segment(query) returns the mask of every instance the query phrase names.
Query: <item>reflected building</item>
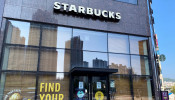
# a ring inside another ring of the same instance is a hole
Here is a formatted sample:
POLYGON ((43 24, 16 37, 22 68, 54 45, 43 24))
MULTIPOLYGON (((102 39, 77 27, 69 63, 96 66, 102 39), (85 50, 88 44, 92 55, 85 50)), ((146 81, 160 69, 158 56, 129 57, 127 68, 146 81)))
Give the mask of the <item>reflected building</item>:
POLYGON ((83 61, 83 67, 89 67, 89 62, 85 61, 83 61))
MULTIPOLYGON (((37 49, 27 49, 24 51, 23 49, 27 47, 9 47, 8 50, 9 48, 8 54, 9 60, 7 64, 3 66, 6 68, 7 67, 8 69, 15 70, 20 70, 18 69, 27 70, 25 69, 30 70, 36 70, 37 63, 38 51, 37 49), (18 58, 18 60, 15 59, 18 58)), ((7 37, 12 40, 7 40, 8 43, 24 45, 33 45, 37 43, 37 41, 33 41, 36 39, 32 39, 38 36, 39 38, 38 34, 35 33, 39 31, 39 30, 35 25, 31 24, 29 30, 31 30, 27 34, 28 30, 24 31, 21 30, 10 22, 8 22, 8 28, 10 28, 8 32, 8 33, 7 37), (22 32, 26 32, 27 33, 22 33, 22 32)), ((39 40, 38 43, 39 45, 39 40)))
POLYGON ((71 45, 71 49, 79 50, 83 50, 83 42, 80 38, 80 36, 76 36, 71 39, 71 40, 73 44, 71 45))
POLYGON ((93 60, 93 67, 96 68, 107 68, 107 61, 96 58, 96 59, 93 60))
MULTIPOLYGON (((149 60, 142 57, 140 57, 140 62, 141 66, 149 66, 147 65, 146 65, 146 61, 144 60, 149 60)), ((148 70, 144 70, 147 68, 141 67, 141 75, 146 75, 147 74, 146 71, 148 70)))
POLYGON ((129 68, 125 65, 120 64, 116 64, 112 63, 110 66, 110 68, 117 69, 118 69, 118 73, 121 74, 128 74, 130 72, 130 68, 129 68))
MULTIPOLYGON (((44 34, 46 35, 42 38, 49 38, 50 40, 46 42, 42 42, 44 43, 42 45, 46 46, 53 47, 53 49, 43 50, 41 56, 40 70, 47 71, 65 72, 69 72, 70 68, 70 63, 65 61, 70 61, 70 53, 72 53, 68 50, 64 50, 56 49, 59 41, 58 38, 59 33, 58 35, 59 30, 58 30, 57 26, 54 27, 46 26, 43 31, 43 35, 44 34), (49 70, 48 68, 49 66, 49 70), (65 62, 62 62, 63 61, 65 62)), ((65 47, 70 47, 71 42, 70 40, 65 42, 65 47)))
POLYGON ((71 56, 72 60, 71 58, 72 68, 75 67, 85 67, 83 65, 87 66, 88 64, 88 62, 84 62, 83 59, 83 50, 82 52, 83 48, 83 42, 80 38, 79 36, 75 36, 77 37, 73 37, 71 40, 73 44, 71 46, 71 50, 72 48, 71 52, 71 56))
MULTIPOLYGON (((9 59, 8 61, 4 66, 12 70, 20 70, 18 69, 27 70, 36 70, 37 68, 37 64, 38 58, 37 60, 38 54, 38 49, 32 49, 28 48, 24 50, 25 47, 14 47, 9 49, 8 54, 9 59), (14 59, 17 58, 18 58, 18 60, 14 59)), ((72 52, 65 50, 63 52, 57 50, 59 49, 53 48, 49 50, 41 50, 40 58, 40 65, 39 70, 44 71, 66 71, 68 72, 70 68, 70 63, 64 62, 63 65, 60 60, 60 59, 64 58, 64 61, 70 61, 70 53, 72 52)), ((22 31, 17 27, 11 24, 13 23, 9 22, 8 25, 9 30, 8 33, 8 37, 12 39, 8 41, 11 43, 13 43, 21 45, 39 45, 40 31, 40 26, 37 24, 35 24, 31 23, 29 29, 28 34, 25 30, 26 33, 22 33, 25 34, 24 37, 21 37, 22 31)), ((43 28, 43 34, 53 34, 51 35, 47 35, 47 38, 52 38, 52 40, 51 41, 43 42, 42 46, 43 45, 46 46, 57 47, 58 39, 57 40, 57 35, 58 29, 57 31, 57 26, 51 28, 48 26, 43 28)), ((65 47, 68 47, 70 45, 70 41, 68 41, 65 45, 65 47)))
POLYGON ((42 50, 41 53, 40 68, 41 71, 57 71, 57 65, 58 67, 57 63, 59 52, 55 49, 51 50, 42 50))
MULTIPOLYGON (((59 54, 57 50, 55 49, 48 50, 46 49, 47 50, 42 50, 41 53, 40 68, 41 71, 56 71, 58 70, 57 63, 58 65, 57 59, 58 61, 58 56, 59 54)), ((42 45, 48 47, 46 46, 56 47, 57 43, 57 27, 52 27, 52 28, 48 25, 49 26, 44 26, 43 30, 43 34, 42 41, 46 41, 45 37, 46 38, 46 37, 50 39, 51 38, 52 40, 46 42, 42 42, 42 45), (47 35, 45 36, 45 34, 49 34, 47 35)), ((33 35, 38 32, 39 31, 41 31, 37 29, 37 25, 36 27, 34 26, 29 27, 31 28, 30 30, 29 41, 33 40, 30 38, 35 37, 37 36, 33 35)))
MULTIPOLYGON (((33 23, 30 23, 29 33, 22 33, 26 35, 26 39, 28 38, 28 43, 26 43, 26 45, 28 44, 28 45, 39 45, 39 37, 40 37, 40 26, 36 24, 33 23), (27 36, 27 35, 29 35, 27 36)), ((27 41, 26 42, 27 42, 27 41)))
POLYGON ((36 25, 37 24, 32 24, 32 22, 29 26, 31 27, 27 28, 29 29, 24 31, 21 30, 10 22, 8 22, 8 26, 9 30, 7 35, 8 39, 7 41, 10 43, 18 44, 27 45, 39 45, 40 30, 40 26, 36 25), (36 39, 37 38, 39 39, 36 39))
MULTIPOLYGON (((89 63, 91 62, 85 61, 84 62, 83 55, 83 42, 80 38, 79 36, 76 36, 71 39, 73 44, 71 46, 71 50, 72 48, 71 53, 72 54, 71 57, 72 57, 71 61, 73 65, 72 64, 72 68, 75 67, 86 67, 101 68, 107 68, 107 61, 103 60, 97 58, 92 60, 92 66, 89 66, 89 63)), ((66 42, 69 44, 69 41, 66 42)))
POLYGON ((148 62, 148 58, 140 56, 141 57, 137 56, 132 58, 135 60, 132 62, 136 63, 132 65, 132 74, 137 75, 145 75, 149 74, 148 67, 139 67, 142 66, 149 66, 148 62))
POLYGON ((138 40, 139 53, 140 54, 144 55, 148 53, 145 51, 147 48, 147 41, 145 40, 140 40, 139 42, 138 40))
POLYGON ((9 40, 6 40, 11 43, 21 44, 25 45, 25 37, 21 37, 20 34, 21 36, 21 30, 17 27, 13 26, 11 22, 8 22, 8 28, 11 30, 7 32, 9 33, 7 35, 9 38, 9 40), (10 39, 11 39, 11 40, 10 41, 10 39))
MULTIPOLYGON (((5 64, 4 63, 4 68, 6 68, 10 70, 19 70, 19 69, 23 70, 27 69, 28 70, 36 70, 37 63, 35 58, 34 60, 33 57, 36 57, 36 59, 38 55, 38 51, 35 49, 30 49, 32 50, 27 49, 24 51, 23 49, 26 47, 9 47, 8 50, 8 52, 6 52, 8 57, 9 57, 9 61, 5 64), (18 60, 15 59, 18 58, 18 60)), ((26 39, 26 38, 21 36, 21 34, 22 34, 20 29, 12 24, 10 21, 8 24, 8 26, 10 29, 8 32, 8 37, 12 39, 10 40, 6 40, 9 42, 7 43, 12 43, 25 45, 26 39)))
MULTIPOLYGON (((71 63, 70 65, 71 57, 71 51, 69 50, 64 50, 64 67, 63 65, 64 69, 63 72, 69 72, 69 71, 71 68, 71 63), (67 63, 67 61, 68 61, 68 62, 67 63)), ((65 47, 67 47, 65 48, 70 47, 71 41, 70 40, 65 42, 65 47)))

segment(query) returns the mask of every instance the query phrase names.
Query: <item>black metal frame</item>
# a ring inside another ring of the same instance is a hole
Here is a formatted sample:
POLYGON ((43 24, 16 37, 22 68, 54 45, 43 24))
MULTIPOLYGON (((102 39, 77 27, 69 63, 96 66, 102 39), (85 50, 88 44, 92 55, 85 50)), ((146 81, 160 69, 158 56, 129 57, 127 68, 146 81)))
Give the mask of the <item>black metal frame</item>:
POLYGON ((160 82, 158 81, 160 81, 158 76, 160 75, 154 75, 158 73, 157 70, 156 62, 155 61, 154 62, 151 56, 153 56, 154 60, 156 59, 155 54, 155 52, 152 46, 152 44, 155 45, 154 41, 155 42, 154 40, 153 42, 151 38, 155 38, 154 37, 154 33, 155 35, 154 29, 154 25, 152 24, 154 24, 151 20, 150 18, 152 14, 151 10, 152 10, 151 6, 152 0, 146 0, 147 4, 148 13, 149 21, 149 25, 151 37, 149 37, 149 56, 150 60, 151 60, 153 61, 150 61, 150 65, 153 67, 151 69, 153 70, 150 72, 153 72, 153 71, 157 73, 152 74, 154 73, 152 73, 151 77, 152 81, 151 79, 152 92, 153 90, 152 95, 153 95, 155 99, 160 100, 159 96, 160 97, 161 96, 159 92, 162 90, 158 88, 160 87, 156 87, 156 83, 157 81, 159 85, 160 82), (152 36, 153 34, 153 37, 152 36), (151 52, 152 51, 154 52, 151 52))
MULTIPOLYGON (((131 54, 130 53, 130 40, 129 43, 129 54, 122 53, 118 53, 110 52, 108 50, 109 46, 108 48, 108 34, 110 33, 111 35, 111 32, 105 32, 107 33, 107 51, 105 52, 95 51, 85 50, 81 50, 79 51, 95 52, 101 53, 105 53, 107 54, 108 64, 108 68, 109 66, 109 54, 116 54, 129 55, 130 57, 130 61, 131 71, 129 75, 125 75, 128 76, 130 76, 130 80, 131 90, 132 99, 134 100, 134 92, 132 91, 133 89, 133 82, 132 80, 134 76, 141 76, 150 77, 151 80, 153 79, 152 70, 150 58, 151 54, 150 56, 150 49, 149 40, 147 45, 148 49, 148 55, 131 54), (132 75, 131 57, 131 55, 132 55, 139 56, 148 57, 149 63, 149 65, 150 75, 132 75)), ((40 49, 38 51, 38 58, 37 71, 24 71, 20 70, 22 71, 8 70, 2 70, 2 66, 4 53, 4 50, 6 46, 14 46, 25 47, 26 45, 17 44, 13 44, 5 43, 6 38, 7 34, 7 27, 8 29, 7 25, 9 24, 7 24, 8 18, 5 24, 6 27, 5 28, 3 43, 1 57, 0 64, 1 62, 0 71, 0 75, 3 72, 23 72, 36 73, 36 86, 35 95, 35 99, 37 99, 37 92, 38 84, 39 74, 46 73, 44 74, 48 73, 52 74, 59 73, 68 73, 66 72, 51 72, 43 71, 39 71, 40 58, 40 54, 42 49, 58 49, 69 50, 71 51, 76 49, 63 48, 47 47, 45 47, 41 45, 42 39, 42 31, 43 27, 41 27, 45 24, 41 23, 40 26, 40 39, 39 46, 27 45, 27 47, 36 48, 40 49)), ((72 86, 71 81, 72 83, 72 77, 70 74, 70 98, 72 98, 71 92, 72 92, 71 88, 72 86)), ((132 35, 126 34, 124 35, 128 35, 128 41, 130 37, 131 36, 142 36, 140 35, 132 35)), ((72 28, 72 32, 71 34, 73 38, 73 27, 70 28, 72 28)), ((108 99, 110 99, 109 93, 109 89, 108 92, 108 99)), ((109 80, 107 83, 107 84, 109 88, 109 80)), ((107 79, 110 79, 108 75, 107 79)), ((121 34, 123 33, 119 33, 117 34, 121 34)), ((119 75, 121 74, 117 74, 115 75, 119 75)), ((25 21, 28 22, 30 21, 25 21)), ((80 28, 83 29, 85 28, 80 28)), ((94 30, 97 31, 99 30, 94 30)), ((153 84, 151 81, 152 84, 153 86, 153 84)), ((11 20, 10 18, 9 20, 11 20)), ((17 19, 16 21, 18 21, 17 19)), ((1 76, 0 78, 1 80, 1 76)), ((71 66, 70 67, 71 69, 71 66)))

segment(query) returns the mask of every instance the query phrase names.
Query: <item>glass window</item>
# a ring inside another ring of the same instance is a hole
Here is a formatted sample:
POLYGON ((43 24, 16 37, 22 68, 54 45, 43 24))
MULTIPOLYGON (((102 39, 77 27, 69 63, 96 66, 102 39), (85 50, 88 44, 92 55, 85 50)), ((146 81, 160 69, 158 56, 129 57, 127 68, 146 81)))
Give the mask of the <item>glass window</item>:
POLYGON ((107 33, 102 32, 90 31, 86 30, 74 29, 73 31, 73 35, 72 42, 73 40, 72 49, 87 50, 96 51, 100 51, 107 52, 107 33))
POLYGON ((110 78, 110 100, 132 100, 131 91, 131 86, 130 88, 131 84, 129 78, 130 77, 119 75, 121 76, 111 75, 110 78))
POLYGON ((131 64, 133 72, 133 74, 138 75, 150 75, 149 70, 149 64, 148 57, 140 56, 131 56, 131 64))
POLYGON ((130 39, 130 50, 131 54, 147 55, 148 55, 148 50, 147 52, 148 47, 147 49, 148 42, 148 38, 142 37, 131 36, 129 37, 130 39))
POLYGON ((45 71, 60 72, 69 72, 70 68, 70 53, 72 53, 68 50, 56 49, 43 49, 41 50, 40 63, 40 71, 45 71))
POLYGON ((154 100, 152 96, 151 83, 149 78, 145 77, 137 77, 139 76, 133 78, 133 88, 134 96, 134 100, 154 100))
POLYGON ((133 4, 137 4, 137 0, 116 0, 119 1, 129 3, 133 4))
POLYGON ((38 89, 37 100, 54 100, 55 97, 55 100, 69 100, 69 79, 68 75, 67 75, 64 73, 57 73, 55 74, 49 74, 41 75, 39 76, 38 89))
POLYGON ((79 50, 72 50, 72 56, 71 54, 72 60, 71 58, 72 67, 82 67, 97 68, 107 68, 108 64, 108 62, 107 53, 92 52, 88 52, 79 50))
POLYGON ((59 27, 52 25, 45 25, 43 26, 42 35, 42 46, 52 47, 61 48, 70 48, 71 40, 72 32, 72 28, 59 27))
POLYGON ((38 24, 28 22, 24 22, 16 21, 9 20, 7 26, 8 24, 7 29, 7 36, 6 43, 16 44, 29 45, 33 45, 37 46, 39 45, 40 33, 40 25, 38 24))
POLYGON ((7 46, 6 48, 5 46, 5 51, 3 57, 4 57, 3 60, 3 70, 18 70, 31 71, 35 71, 37 70, 38 58, 38 49, 36 48, 25 47, 21 47, 7 46))
POLYGON ((130 72, 130 68, 131 70, 130 65, 130 56, 128 55, 114 54, 109 54, 109 68, 119 69, 118 70, 117 74, 129 74, 130 72))
POLYGON ((126 35, 110 34, 108 34, 108 44, 109 52, 122 53, 128 53, 129 55, 129 43, 128 36, 126 35))
POLYGON ((35 93, 36 79, 35 74, 23 73, 3 73, 1 74, 1 78, 0 95, 0 99, 3 100, 27 100, 29 99, 34 100, 35 98, 35 93))

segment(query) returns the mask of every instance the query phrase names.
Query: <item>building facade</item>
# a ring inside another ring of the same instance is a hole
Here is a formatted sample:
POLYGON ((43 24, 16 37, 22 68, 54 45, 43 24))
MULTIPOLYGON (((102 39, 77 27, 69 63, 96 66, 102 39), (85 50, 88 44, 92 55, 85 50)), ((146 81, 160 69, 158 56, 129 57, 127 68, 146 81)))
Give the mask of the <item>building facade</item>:
POLYGON ((160 100, 160 94, 157 66, 156 68, 155 54, 153 22, 151 12, 151 0, 0 0, 0 55, 0 100, 160 100))

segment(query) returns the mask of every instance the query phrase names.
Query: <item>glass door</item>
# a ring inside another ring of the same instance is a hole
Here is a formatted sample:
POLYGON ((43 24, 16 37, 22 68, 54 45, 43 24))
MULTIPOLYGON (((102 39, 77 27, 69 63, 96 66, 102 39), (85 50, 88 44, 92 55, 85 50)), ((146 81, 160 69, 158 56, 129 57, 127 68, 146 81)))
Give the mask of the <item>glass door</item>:
POLYGON ((92 92, 92 100, 107 100, 107 84, 106 77, 104 76, 92 76, 92 90, 91 88, 92 92))
POLYGON ((73 100, 89 100, 89 83, 88 76, 74 76, 73 81, 73 100))
POLYGON ((105 76, 74 76, 73 79, 73 100, 107 100, 107 92, 108 94, 107 89, 107 77, 105 76))

